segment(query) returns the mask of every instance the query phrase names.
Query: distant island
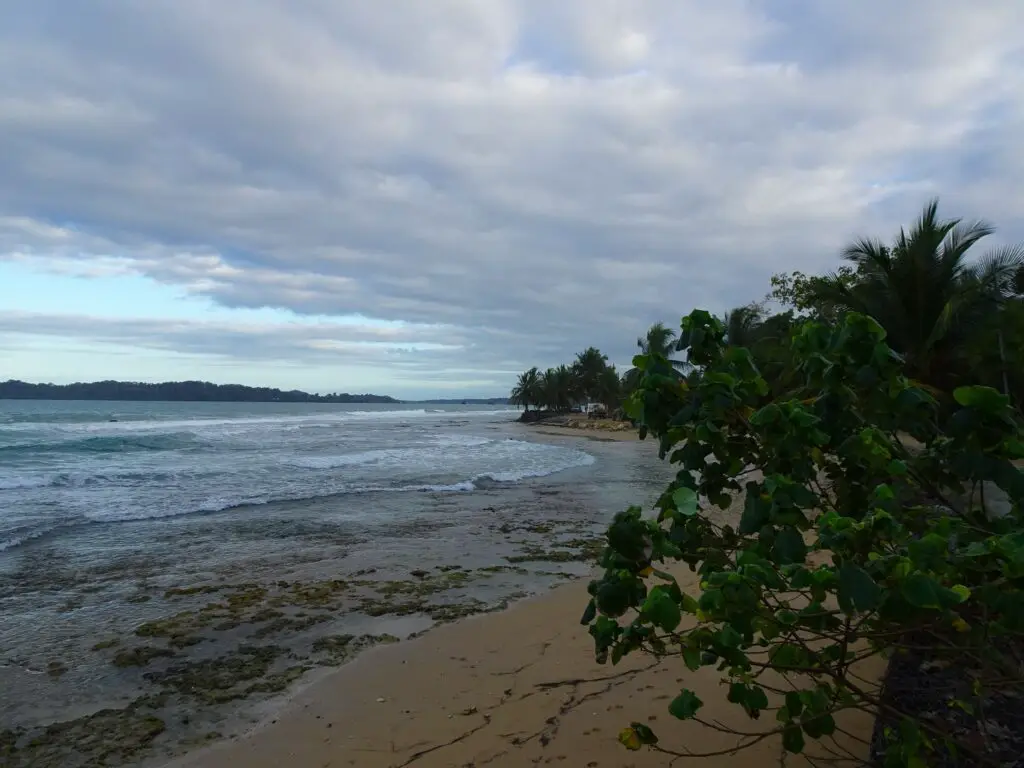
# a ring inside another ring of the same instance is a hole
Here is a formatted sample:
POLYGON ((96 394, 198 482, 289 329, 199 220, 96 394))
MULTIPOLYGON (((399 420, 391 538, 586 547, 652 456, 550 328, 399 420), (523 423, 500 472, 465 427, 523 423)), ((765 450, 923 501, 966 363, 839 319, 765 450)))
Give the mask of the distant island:
POLYGON ((199 381, 151 383, 110 381, 61 385, 49 384, 34 384, 16 380, 0 381, 0 399, 39 400, 167 401, 210 402, 280 402, 394 404, 401 402, 389 396, 369 394, 313 394, 297 390, 284 391, 276 388, 258 387, 231 384, 221 385, 199 381))

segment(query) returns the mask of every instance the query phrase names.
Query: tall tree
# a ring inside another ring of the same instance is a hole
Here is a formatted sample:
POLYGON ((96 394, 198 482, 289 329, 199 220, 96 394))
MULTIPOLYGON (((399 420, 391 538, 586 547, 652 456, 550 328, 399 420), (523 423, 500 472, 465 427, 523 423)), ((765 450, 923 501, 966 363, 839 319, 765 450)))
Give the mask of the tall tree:
MULTIPOLYGON (((660 321, 650 325, 645 335, 637 338, 637 346, 641 355, 655 355, 666 359, 680 375, 691 367, 685 360, 672 358, 676 350, 676 343, 677 333, 660 321)), ((636 389, 640 379, 640 373, 636 368, 631 368, 624 374, 623 384, 627 393, 636 389)))
POLYGON ((600 374, 595 395, 596 399, 604 405, 610 413, 620 407, 622 400, 622 388, 619 376, 613 364, 605 368, 600 374))
POLYGON ((943 220, 938 217, 938 201, 928 202, 917 222, 907 231, 902 229, 890 245, 863 237, 847 247, 843 257, 856 268, 857 278, 853 283, 834 273, 820 286, 821 298, 843 308, 871 315, 886 329, 889 344, 904 356, 910 376, 947 390, 974 331, 986 323, 1013 291, 1013 282, 1024 263, 1024 246, 1001 247, 972 262, 967 259, 971 248, 994 231, 985 221, 965 223, 961 219, 943 220))
POLYGON ((598 397, 599 383, 602 376, 608 367, 608 358, 596 348, 591 346, 577 355, 572 367, 573 372, 577 379, 580 393, 588 400, 598 397))
POLYGON ((760 305, 751 303, 743 306, 737 307, 727 312, 723 320, 726 331, 726 340, 729 345, 743 347, 752 347, 766 314, 764 308, 760 305))
POLYGON ((539 405, 541 398, 541 375, 537 367, 533 367, 520 375, 518 380, 510 395, 510 401, 514 404, 523 406, 525 410, 529 411, 531 405, 539 405))
POLYGON ((544 408, 555 411, 567 411, 571 409, 577 399, 577 381, 571 369, 564 364, 555 368, 549 368, 540 376, 540 403, 544 408))
POLYGON ((640 350, 641 354, 648 355, 655 354, 669 359, 675 350, 676 332, 659 321, 650 326, 645 335, 637 338, 637 345, 640 350))

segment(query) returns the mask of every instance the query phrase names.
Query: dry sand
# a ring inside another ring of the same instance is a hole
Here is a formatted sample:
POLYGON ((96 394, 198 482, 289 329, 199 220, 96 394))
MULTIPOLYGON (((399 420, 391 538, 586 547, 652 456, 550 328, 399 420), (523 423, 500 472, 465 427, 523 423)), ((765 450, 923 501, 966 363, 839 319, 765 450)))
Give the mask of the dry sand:
MULTIPOLYGON (((629 657, 616 667, 595 664, 591 639, 578 621, 587 600, 584 583, 576 582, 498 613, 439 628, 415 640, 373 650, 302 692, 272 720, 247 735, 171 764, 191 768, 332 768, 338 766, 399 767, 563 765, 568 768, 624 766, 668 766, 672 758, 651 751, 628 752, 617 741, 617 733, 631 721, 645 722, 661 734, 662 746, 681 751, 706 752, 735 747, 737 738, 694 723, 679 723, 666 712, 667 705, 685 684, 705 700, 704 717, 749 732, 777 725, 771 712, 752 722, 726 700, 719 673, 709 667, 692 674, 676 658, 657 664, 648 656, 629 657)), ((735 755, 676 761, 676 766, 695 761, 703 766, 807 766, 805 758, 785 755, 776 736, 735 755)), ((870 738, 872 718, 854 711, 836 718, 842 728, 861 740, 870 738)), ((877 677, 882 666, 875 662, 860 674, 877 677)), ((858 754, 866 755, 866 747, 845 739, 858 754)), ((688 571, 679 581, 693 583, 688 571)))

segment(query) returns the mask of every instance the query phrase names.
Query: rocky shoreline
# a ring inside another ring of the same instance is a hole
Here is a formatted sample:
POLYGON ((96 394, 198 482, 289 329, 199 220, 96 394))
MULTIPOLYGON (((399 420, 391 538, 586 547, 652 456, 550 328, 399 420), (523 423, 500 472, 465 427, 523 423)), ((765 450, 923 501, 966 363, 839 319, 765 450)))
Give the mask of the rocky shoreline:
MULTIPOLYGON (((498 531, 518 543, 515 551, 492 565, 472 568, 454 564, 410 571, 407 578, 388 578, 371 568, 334 580, 202 583, 168 587, 129 598, 161 606, 158 616, 125 633, 95 638, 90 653, 137 687, 138 695, 121 706, 108 706, 78 718, 37 726, 0 728, 0 763, 11 768, 138 765, 166 758, 215 742, 238 730, 239 722, 225 716, 225 707, 245 705, 258 715, 306 678, 348 662, 364 649, 414 638, 432 628, 472 615, 502 610, 532 591, 508 591, 514 583, 552 586, 580 575, 601 547, 601 540, 583 526, 544 521, 499 524, 498 531), (391 631, 369 630, 383 626, 391 631)), ((74 663, 56 659, 37 672, 58 680, 74 663)))
POLYGON ((537 426, 600 432, 636 432, 636 428, 630 421, 604 417, 590 417, 586 414, 574 412, 563 413, 544 411, 527 411, 520 416, 519 421, 523 423, 537 426))

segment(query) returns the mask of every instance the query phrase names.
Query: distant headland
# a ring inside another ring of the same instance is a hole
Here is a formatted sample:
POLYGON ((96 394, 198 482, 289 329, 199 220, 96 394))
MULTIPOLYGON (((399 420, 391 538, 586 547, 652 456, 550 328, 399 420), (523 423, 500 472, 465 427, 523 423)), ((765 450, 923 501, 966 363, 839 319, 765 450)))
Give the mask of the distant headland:
POLYGON ((109 381, 61 385, 29 383, 17 380, 0 381, 0 399, 41 400, 157 401, 220 402, 281 402, 395 404, 402 402, 389 396, 370 394, 313 394, 298 390, 285 391, 267 387, 254 387, 232 384, 221 385, 208 382, 193 381, 153 383, 109 381))

